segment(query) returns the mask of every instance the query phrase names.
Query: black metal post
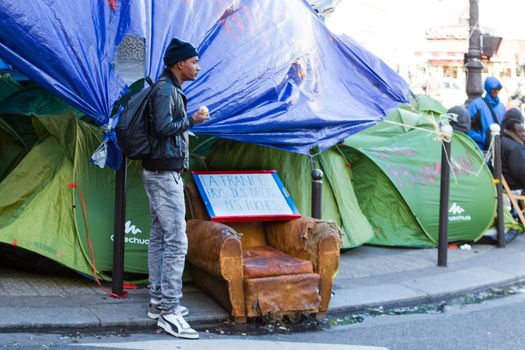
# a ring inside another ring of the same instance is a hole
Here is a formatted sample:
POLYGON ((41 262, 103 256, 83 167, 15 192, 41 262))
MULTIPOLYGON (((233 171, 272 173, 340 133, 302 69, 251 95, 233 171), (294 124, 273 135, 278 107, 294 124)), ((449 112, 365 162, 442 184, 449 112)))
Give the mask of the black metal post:
POLYGON ((314 169, 311 174, 312 178, 312 203, 311 214, 313 218, 320 219, 322 218, 322 186, 323 172, 319 169, 314 169))
POLYGON ((448 217, 449 203, 450 181, 450 170, 451 148, 452 128, 448 125, 446 125, 441 128, 442 134, 447 138, 442 141, 441 166, 440 197, 439 216, 439 230, 438 253, 438 266, 445 267, 447 266, 448 243, 448 217))
POLYGON ((501 148, 500 131, 500 126, 497 124, 491 124, 490 129, 491 133, 494 137, 493 169, 493 176, 495 180, 497 192, 497 220, 496 224, 497 238, 497 248, 504 248, 506 244, 505 241, 505 231, 504 222, 503 205, 502 182, 501 148))
POLYGON ((125 157, 123 155, 122 165, 120 169, 116 172, 115 191, 114 222, 113 260, 112 285, 112 292, 118 296, 124 296, 124 254, 125 232, 126 197, 127 162, 125 157))
POLYGON ((482 80, 482 75, 483 65, 481 61, 481 36, 479 22, 479 11, 478 0, 470 0, 469 21, 469 47, 466 56, 465 68, 467 69, 467 74, 466 91, 468 98, 465 104, 467 104, 474 99, 482 95, 483 91, 482 80))

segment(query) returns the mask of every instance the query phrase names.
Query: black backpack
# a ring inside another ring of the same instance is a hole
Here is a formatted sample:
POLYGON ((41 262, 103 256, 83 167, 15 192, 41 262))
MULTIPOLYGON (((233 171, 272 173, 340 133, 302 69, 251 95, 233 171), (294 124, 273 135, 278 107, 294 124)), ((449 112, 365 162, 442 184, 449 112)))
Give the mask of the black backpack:
POLYGON ((127 158, 135 160, 141 160, 147 158, 151 152, 151 137, 149 133, 147 118, 147 110, 148 102, 153 86, 149 78, 145 80, 151 85, 141 90, 130 98, 121 114, 115 127, 118 143, 123 153, 127 158))

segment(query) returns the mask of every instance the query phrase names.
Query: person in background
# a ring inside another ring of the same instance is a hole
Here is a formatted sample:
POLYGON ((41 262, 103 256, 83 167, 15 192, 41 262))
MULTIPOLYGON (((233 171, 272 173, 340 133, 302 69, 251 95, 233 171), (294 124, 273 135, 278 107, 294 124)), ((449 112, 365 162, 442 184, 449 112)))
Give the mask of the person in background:
POLYGON ((501 139, 501 150, 502 172, 505 179, 512 190, 521 189, 525 189, 525 128, 522 120, 518 120, 510 118, 503 122, 503 131, 501 139))
POLYGON ((470 131, 471 119, 468 111, 463 105, 457 105, 450 108, 447 113, 456 119, 451 119, 450 124, 455 132, 458 131, 466 134, 470 131))
POLYGON ((500 101, 498 95, 502 87, 502 86, 499 80, 493 77, 489 77, 485 80, 484 87, 486 92, 484 96, 475 99, 467 106, 471 119, 471 128, 468 134, 477 144, 481 150, 486 151, 490 144, 490 124, 497 123, 500 125, 506 112, 505 106, 500 101))
POLYGON ((506 121, 511 120, 516 120, 522 123, 524 122, 524 120, 523 115, 519 109, 515 108, 510 108, 505 114, 502 124, 503 125, 506 121))

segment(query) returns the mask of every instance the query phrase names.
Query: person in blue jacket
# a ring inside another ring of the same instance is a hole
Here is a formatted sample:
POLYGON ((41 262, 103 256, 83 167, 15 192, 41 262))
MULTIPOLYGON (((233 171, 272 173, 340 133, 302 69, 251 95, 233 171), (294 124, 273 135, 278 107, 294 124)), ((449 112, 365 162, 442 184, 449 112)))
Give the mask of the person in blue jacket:
POLYGON ((476 142, 480 149, 485 151, 488 149, 490 142, 490 136, 488 136, 490 125, 496 122, 500 125, 506 112, 505 106, 500 101, 498 95, 502 87, 502 86, 499 80, 493 77, 489 77, 485 80, 484 87, 486 92, 484 96, 475 99, 467 106, 471 119, 471 129, 467 134, 476 142))

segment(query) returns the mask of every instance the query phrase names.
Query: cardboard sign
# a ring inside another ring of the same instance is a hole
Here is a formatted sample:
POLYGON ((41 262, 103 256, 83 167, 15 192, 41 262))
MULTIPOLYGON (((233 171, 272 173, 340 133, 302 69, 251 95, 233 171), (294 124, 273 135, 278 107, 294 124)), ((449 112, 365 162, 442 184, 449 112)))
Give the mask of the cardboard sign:
POLYGON ((301 217, 289 194, 280 180, 275 170, 267 170, 263 171, 254 171, 192 172, 194 179, 212 221, 223 222, 262 221, 289 220, 301 217))

